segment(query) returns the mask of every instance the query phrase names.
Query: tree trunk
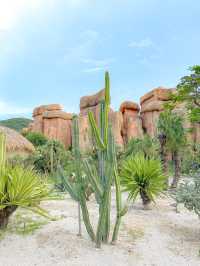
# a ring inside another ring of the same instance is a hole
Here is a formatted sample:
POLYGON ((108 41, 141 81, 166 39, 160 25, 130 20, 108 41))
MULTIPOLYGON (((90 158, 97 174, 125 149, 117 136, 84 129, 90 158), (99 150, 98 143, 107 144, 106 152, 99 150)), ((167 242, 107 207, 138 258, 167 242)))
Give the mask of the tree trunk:
POLYGON ((177 151, 176 150, 173 154, 174 170, 174 176, 171 186, 171 188, 176 188, 178 184, 178 182, 180 178, 180 162, 179 155, 177 151))
POLYGON ((0 210, 0 229, 4 229, 7 228, 8 222, 9 222, 9 218, 13 212, 17 209, 17 206, 9 206, 5 208, 0 210))
POLYGON ((168 177, 168 170, 167 161, 167 157, 164 146, 163 145, 161 146, 160 155, 161 161, 163 169, 164 174, 167 178, 166 179, 166 185, 168 189, 168 182, 169 184, 168 177))
POLYGON ((151 202, 150 198, 148 196, 145 191, 141 189, 140 191, 140 195, 142 199, 143 205, 145 209, 148 209, 149 205, 151 202))

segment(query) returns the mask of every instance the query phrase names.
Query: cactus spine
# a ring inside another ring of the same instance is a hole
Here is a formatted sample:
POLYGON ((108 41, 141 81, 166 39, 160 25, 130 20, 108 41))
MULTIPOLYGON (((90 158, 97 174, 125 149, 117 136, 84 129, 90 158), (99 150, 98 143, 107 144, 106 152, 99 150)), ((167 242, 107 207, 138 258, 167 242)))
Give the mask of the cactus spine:
POLYGON ((112 238, 112 243, 116 242, 120 224, 122 215, 124 215, 126 211, 121 206, 121 196, 120 183, 118 174, 117 165, 115 146, 111 125, 109 125, 110 94, 110 81, 108 71, 105 74, 105 99, 100 104, 100 114, 99 125, 97 125, 93 113, 89 111, 88 116, 93 135, 98 157, 98 167, 92 164, 88 158, 83 160, 80 152, 78 119, 76 115, 73 120, 73 150, 76 166, 76 173, 77 182, 76 186, 72 186, 66 178, 66 188, 73 199, 79 202, 80 205, 84 223, 87 231, 91 239, 96 242, 96 246, 100 249, 102 242, 106 243, 109 241, 110 231, 110 216, 111 194, 111 188, 114 178, 114 183, 116 190, 116 201, 117 215, 112 238), (84 182, 81 171, 81 163, 82 163, 85 173, 94 190, 96 200, 99 205, 99 218, 96 233, 94 233, 93 228, 90 222, 89 213, 87 207, 84 190, 84 182))

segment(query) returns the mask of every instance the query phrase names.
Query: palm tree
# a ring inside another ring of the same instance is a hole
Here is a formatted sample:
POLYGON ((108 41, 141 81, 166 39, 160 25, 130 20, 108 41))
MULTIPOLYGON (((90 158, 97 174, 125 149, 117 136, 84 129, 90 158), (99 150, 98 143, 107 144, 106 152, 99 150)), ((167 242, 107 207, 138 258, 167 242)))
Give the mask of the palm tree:
POLYGON ((20 165, 13 168, 9 167, 6 163, 6 140, 4 135, 0 133, 0 229, 6 228, 9 221, 9 218, 14 211, 19 207, 25 208, 30 210, 36 213, 44 216, 49 217, 48 213, 43 209, 39 206, 40 202, 46 200, 55 198, 51 193, 50 189, 47 183, 44 178, 42 178, 35 172, 31 168, 23 169, 20 165))
POLYGON ((174 164, 174 175, 173 180, 171 186, 172 188, 176 188, 180 177, 180 152, 185 145, 186 143, 185 131, 183 127, 183 122, 182 117, 178 116, 175 112, 174 114, 171 110, 166 110, 160 114, 158 122, 158 128, 159 134, 161 134, 165 136, 165 142, 164 144, 167 151, 171 153, 173 162, 174 164))
POLYGON ((129 193, 129 199, 135 200, 139 193, 142 200, 144 207, 147 207, 151 201, 154 201, 155 197, 163 191, 165 187, 166 178, 162 172, 162 168, 161 164, 159 160, 153 159, 145 158, 144 154, 138 154, 130 157, 124 161, 120 174, 121 178, 121 184, 125 191, 129 193))

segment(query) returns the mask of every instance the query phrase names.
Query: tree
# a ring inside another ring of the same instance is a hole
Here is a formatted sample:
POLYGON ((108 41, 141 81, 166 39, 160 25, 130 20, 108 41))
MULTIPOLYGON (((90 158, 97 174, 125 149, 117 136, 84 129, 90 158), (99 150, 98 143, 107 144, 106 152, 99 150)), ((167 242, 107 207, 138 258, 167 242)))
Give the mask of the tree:
POLYGON ((121 184, 125 191, 129 192, 129 199, 135 200, 139 193, 140 197, 141 196, 143 204, 146 208, 151 201, 154 201, 155 197, 161 193, 165 189, 166 178, 162 172, 162 167, 160 161, 155 159, 145 158, 144 154, 139 154, 130 157, 124 161, 120 174, 121 178, 121 184))
POLYGON ((174 162, 174 177, 172 182, 171 187, 175 188, 177 186, 179 178, 180 178, 180 152, 185 145, 186 142, 185 131, 183 127, 183 122, 182 118, 175 113, 174 113, 170 110, 166 110, 160 114, 158 122, 158 128, 159 134, 161 134, 166 137, 165 138, 165 142, 166 150, 171 153, 173 162, 174 162))
POLYGON ((177 93, 173 94, 172 97, 172 104, 175 104, 179 102, 185 102, 188 112, 189 117, 192 122, 200 122, 200 65, 196 65, 190 68, 190 69, 192 73, 189 75, 182 77, 180 82, 177 86, 177 93))

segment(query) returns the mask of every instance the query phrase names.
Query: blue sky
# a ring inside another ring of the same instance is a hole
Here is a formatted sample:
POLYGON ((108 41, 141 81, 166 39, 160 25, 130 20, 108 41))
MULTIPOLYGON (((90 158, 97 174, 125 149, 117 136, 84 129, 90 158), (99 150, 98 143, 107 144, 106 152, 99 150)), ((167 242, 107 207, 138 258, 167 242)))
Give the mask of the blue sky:
POLYGON ((181 76, 186 75, 189 66, 200 63, 200 54, 199 50, 200 38, 200 0, 168 0, 164 1, 158 0, 76 0, 0 0, 0 118, 17 117, 21 115, 30 115, 34 107, 41 104, 60 103, 64 105, 66 112, 79 112, 79 100, 81 96, 94 93, 103 87, 104 71, 109 69, 111 78, 112 107, 117 110, 121 102, 125 100, 139 101, 139 97, 156 86, 175 87, 181 76))

